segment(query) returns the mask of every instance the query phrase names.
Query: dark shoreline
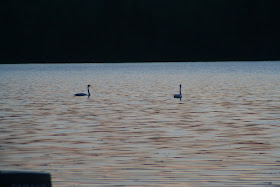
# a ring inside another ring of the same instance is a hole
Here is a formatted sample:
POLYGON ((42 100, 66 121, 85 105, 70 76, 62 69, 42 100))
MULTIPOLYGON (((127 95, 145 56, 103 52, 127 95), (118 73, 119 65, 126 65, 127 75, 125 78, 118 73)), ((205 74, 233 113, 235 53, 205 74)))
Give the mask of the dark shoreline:
POLYGON ((15 1, 7 1, 1 12, 4 19, 2 27, 1 54, 0 63, 80 63, 135 62, 175 62, 226 61, 251 61, 280 60, 280 30, 278 25, 280 14, 279 9, 280 1, 246 0, 219 0, 211 1, 179 0, 175 1, 165 0, 146 1, 140 0, 124 0, 120 1, 112 0, 99 1, 95 0, 71 1, 62 0, 58 1, 15 1))

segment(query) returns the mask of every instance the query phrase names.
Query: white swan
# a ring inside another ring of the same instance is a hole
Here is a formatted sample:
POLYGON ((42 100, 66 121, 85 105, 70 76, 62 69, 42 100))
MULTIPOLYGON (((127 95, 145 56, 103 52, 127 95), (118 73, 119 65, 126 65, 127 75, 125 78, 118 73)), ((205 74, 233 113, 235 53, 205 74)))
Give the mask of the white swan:
POLYGON ((181 83, 180 85, 180 93, 178 94, 174 94, 174 98, 180 98, 180 102, 182 97, 181 90, 181 83))
POLYGON ((88 90, 88 94, 82 93, 73 94, 76 96, 88 96, 89 97, 90 96, 90 92, 89 89, 90 85, 87 86, 88 90))

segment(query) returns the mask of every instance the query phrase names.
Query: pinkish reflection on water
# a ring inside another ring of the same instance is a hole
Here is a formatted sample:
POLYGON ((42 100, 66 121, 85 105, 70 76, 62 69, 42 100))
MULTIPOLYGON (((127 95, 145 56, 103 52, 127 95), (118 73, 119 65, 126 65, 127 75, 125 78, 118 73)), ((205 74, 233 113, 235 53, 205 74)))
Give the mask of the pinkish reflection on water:
POLYGON ((49 172, 52 176, 53 186, 112 186, 116 185, 135 186, 269 186, 280 184, 280 80, 280 63, 275 62, 249 63, 229 62, 225 63, 193 63, 117 64, 86 64, 10 65, 1 65, 0 86, 0 170, 24 170, 49 172), (82 91, 86 91, 87 84, 92 84, 91 97, 74 97, 73 94, 82 91), (183 101, 173 98, 173 94, 178 92, 179 84, 182 84, 183 101))

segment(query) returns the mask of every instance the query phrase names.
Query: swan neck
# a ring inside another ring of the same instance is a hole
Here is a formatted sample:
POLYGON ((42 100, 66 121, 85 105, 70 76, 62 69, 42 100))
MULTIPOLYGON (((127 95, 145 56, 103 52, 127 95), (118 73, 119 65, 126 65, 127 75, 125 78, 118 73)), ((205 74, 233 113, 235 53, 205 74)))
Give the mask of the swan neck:
POLYGON ((180 86, 180 96, 181 94, 181 84, 180 86))
POLYGON ((90 92, 88 87, 88 98, 90 96, 90 92))

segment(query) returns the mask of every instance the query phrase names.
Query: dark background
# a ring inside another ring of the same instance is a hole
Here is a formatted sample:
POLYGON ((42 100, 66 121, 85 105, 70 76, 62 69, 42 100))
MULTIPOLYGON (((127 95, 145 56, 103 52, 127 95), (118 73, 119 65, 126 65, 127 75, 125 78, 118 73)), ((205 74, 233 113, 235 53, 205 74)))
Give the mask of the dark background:
POLYGON ((6 0, 1 2, 1 54, 0 63, 17 62, 115 62, 148 61, 217 61, 240 60, 280 60, 280 55, 279 0, 55 0, 6 0))

